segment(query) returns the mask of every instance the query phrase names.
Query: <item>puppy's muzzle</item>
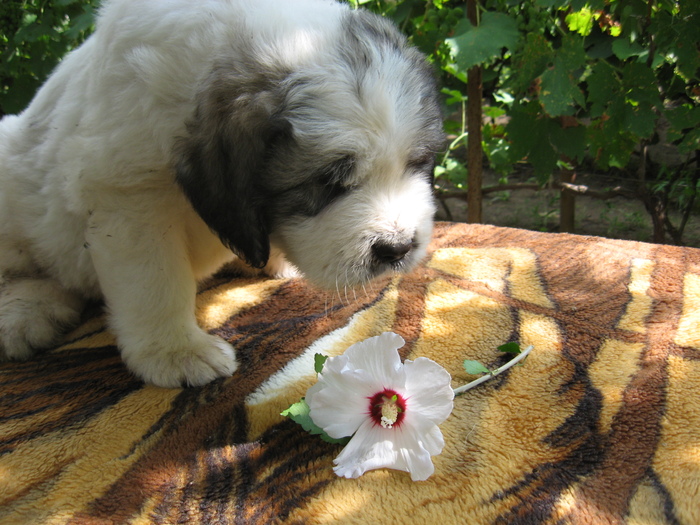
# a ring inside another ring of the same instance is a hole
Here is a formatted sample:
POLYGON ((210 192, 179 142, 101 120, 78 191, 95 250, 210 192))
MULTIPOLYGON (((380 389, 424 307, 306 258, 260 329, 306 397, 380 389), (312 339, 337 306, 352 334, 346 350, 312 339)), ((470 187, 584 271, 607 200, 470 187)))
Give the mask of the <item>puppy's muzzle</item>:
POLYGON ((395 264, 403 260, 406 256, 414 247, 415 241, 412 240, 407 242, 393 242, 379 241, 372 245, 372 254, 376 261, 381 264, 395 264))

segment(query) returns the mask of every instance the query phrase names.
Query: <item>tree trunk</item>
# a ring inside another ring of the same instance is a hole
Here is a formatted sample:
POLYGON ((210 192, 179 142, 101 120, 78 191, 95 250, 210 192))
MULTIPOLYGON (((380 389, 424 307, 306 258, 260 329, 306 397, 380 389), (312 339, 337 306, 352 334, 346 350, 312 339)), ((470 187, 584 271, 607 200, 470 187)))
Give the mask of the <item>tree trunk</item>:
MULTIPOLYGON (((483 155, 481 127, 482 123, 482 72, 481 67, 477 66, 468 70, 467 89, 468 98, 467 103, 467 167, 468 173, 467 184, 467 223, 482 223, 482 167, 483 155)), ((478 26, 478 0, 467 0, 467 15, 470 21, 474 26, 478 26)))

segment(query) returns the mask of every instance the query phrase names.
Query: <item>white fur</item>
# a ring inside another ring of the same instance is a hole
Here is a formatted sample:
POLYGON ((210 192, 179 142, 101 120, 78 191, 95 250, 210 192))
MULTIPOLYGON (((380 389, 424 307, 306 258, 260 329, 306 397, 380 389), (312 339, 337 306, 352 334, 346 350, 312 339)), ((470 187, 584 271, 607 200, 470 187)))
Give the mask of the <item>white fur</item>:
POLYGON ((235 257, 196 213, 173 175, 173 151, 178 138, 188 135, 187 120, 192 118, 212 71, 244 45, 253 48, 260 70, 273 68, 314 72, 317 67, 325 82, 288 93, 288 101, 301 100, 312 90, 315 104, 290 116, 298 144, 318 152, 318 158, 337 150, 356 152, 357 164, 350 192, 314 216, 283 219, 270 233, 273 254, 266 265, 269 273, 293 276, 295 266, 317 283, 330 287, 359 284, 377 274, 367 266, 374 242, 414 241, 416 247, 405 264, 408 269, 422 257, 431 232, 433 205, 429 182, 405 169, 419 126, 406 108, 419 103, 420 93, 404 89, 396 79, 408 74, 405 64, 383 58, 384 69, 370 72, 362 81, 362 95, 351 94, 348 81, 336 80, 327 70, 338 58, 324 51, 337 37, 346 6, 322 0, 111 0, 102 8, 96 33, 63 61, 24 113, 0 120, 0 353, 11 359, 27 358, 33 349, 52 345, 62 327, 76 323, 84 300, 104 297, 124 361, 133 372, 146 381, 160 386, 199 385, 237 370, 233 347, 197 326, 194 315, 196 283, 235 257))

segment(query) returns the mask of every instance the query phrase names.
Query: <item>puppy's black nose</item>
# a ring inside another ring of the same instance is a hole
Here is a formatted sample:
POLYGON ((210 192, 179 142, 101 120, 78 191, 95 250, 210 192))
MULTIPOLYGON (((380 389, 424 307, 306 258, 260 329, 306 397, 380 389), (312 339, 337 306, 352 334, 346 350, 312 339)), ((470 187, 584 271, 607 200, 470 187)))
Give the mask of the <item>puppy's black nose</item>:
POLYGON ((392 243, 379 241, 372 246, 372 251, 376 259, 381 263, 386 263, 388 264, 397 262, 404 258, 412 248, 413 244, 411 241, 403 243, 392 243))

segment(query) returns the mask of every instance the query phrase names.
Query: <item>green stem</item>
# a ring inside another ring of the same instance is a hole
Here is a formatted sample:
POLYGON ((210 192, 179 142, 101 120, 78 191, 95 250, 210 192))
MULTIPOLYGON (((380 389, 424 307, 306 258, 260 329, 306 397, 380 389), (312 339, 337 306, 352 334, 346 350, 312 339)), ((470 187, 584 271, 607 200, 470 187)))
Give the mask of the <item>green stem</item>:
POLYGON ((454 391, 455 396, 462 394, 467 391, 505 371, 524 359, 530 353, 534 345, 530 345, 514 358, 504 365, 477 379, 467 384, 457 388, 454 391))

